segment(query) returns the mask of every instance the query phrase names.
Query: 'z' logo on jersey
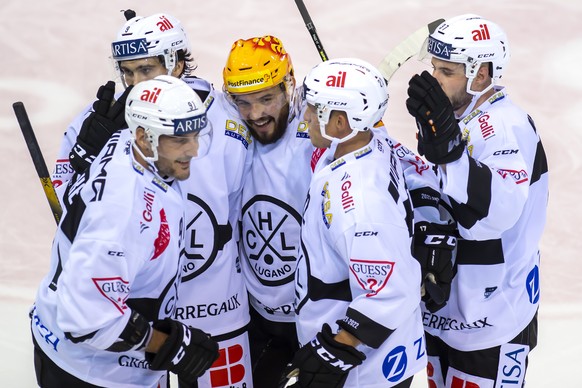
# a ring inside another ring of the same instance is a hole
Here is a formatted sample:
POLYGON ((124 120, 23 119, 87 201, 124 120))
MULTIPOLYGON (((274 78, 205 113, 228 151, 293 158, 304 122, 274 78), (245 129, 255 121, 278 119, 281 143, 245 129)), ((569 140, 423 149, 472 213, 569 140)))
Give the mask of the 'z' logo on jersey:
POLYGON ((382 365, 382 371, 387 380, 391 382, 396 382, 400 380, 406 371, 407 366, 408 362, 406 352, 406 348, 403 346, 398 346, 392 350, 385 358, 382 365))
POLYGON ((293 281, 296 264, 297 250, 299 243, 301 217, 295 209, 288 204, 275 198, 265 195, 256 195, 242 208, 242 236, 245 256, 258 279, 262 284, 272 286, 281 285, 293 281))

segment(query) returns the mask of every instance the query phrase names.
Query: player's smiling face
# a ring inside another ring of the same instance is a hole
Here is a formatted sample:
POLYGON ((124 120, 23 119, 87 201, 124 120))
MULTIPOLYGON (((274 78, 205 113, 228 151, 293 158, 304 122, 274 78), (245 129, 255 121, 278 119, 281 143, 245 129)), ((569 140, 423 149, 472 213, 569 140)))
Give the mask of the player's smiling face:
POLYGON ((158 160, 154 163, 158 169, 159 175, 163 177, 174 177, 178 180, 184 180, 188 178, 190 174, 190 163, 192 158, 197 156, 198 148, 198 132, 177 136, 172 136, 162 135, 159 137, 158 152, 158 160))
POLYGON ((242 118, 248 126, 251 133, 256 140, 263 144, 268 144, 273 143, 280 139, 284 133, 287 126, 287 120, 289 113, 289 105, 285 91, 279 84, 277 86, 261 91, 245 94, 233 95, 233 99, 242 118))

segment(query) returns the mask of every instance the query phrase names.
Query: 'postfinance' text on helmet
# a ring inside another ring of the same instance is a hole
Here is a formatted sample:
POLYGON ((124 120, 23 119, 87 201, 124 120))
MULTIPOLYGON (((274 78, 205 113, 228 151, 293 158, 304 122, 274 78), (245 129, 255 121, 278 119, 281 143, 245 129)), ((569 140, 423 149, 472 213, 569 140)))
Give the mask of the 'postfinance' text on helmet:
POLYGON ((224 87, 225 91, 231 94, 241 94, 259 91, 272 87, 284 82, 287 89, 292 88, 294 84, 292 62, 281 41, 273 36, 268 35, 244 40, 240 39, 233 43, 223 74, 224 87))
POLYGON ((427 53, 439 59, 452 62, 465 64, 466 77, 470 80, 469 85, 476 75, 482 63, 491 63, 491 74, 493 85, 497 83, 502 76, 510 57, 510 51, 506 34, 498 25, 477 15, 471 14, 465 14, 450 19, 440 24, 437 28, 428 38, 426 45, 427 53))
POLYGON ((164 60, 164 64, 170 76, 177 63, 177 51, 182 50, 185 52, 189 51, 189 42, 183 27, 179 20, 168 14, 160 13, 146 17, 137 16, 127 21, 118 33, 116 38, 112 45, 112 57, 116 65, 121 61, 140 59, 159 56, 163 56, 164 60))
POLYGON ((328 136, 324 130, 332 111, 342 111, 346 113, 350 126, 353 130, 352 134, 340 140, 341 143, 355 136, 357 132, 371 130, 375 124, 381 120, 387 108, 388 97, 385 79, 376 68, 366 61, 354 58, 341 58, 330 60, 319 64, 311 70, 305 79, 303 88, 305 95, 306 102, 316 108, 321 133, 324 138, 331 140, 338 140, 328 136))
POLYGON ((153 158, 145 158, 151 163, 157 161, 158 156, 157 151, 160 135, 177 136, 197 132, 199 138, 211 134, 211 125, 207 118, 205 106, 198 95, 183 81, 172 76, 162 75, 150 80, 141 82, 134 87, 127 97, 125 113, 125 119, 134 138, 138 127, 144 128, 148 141, 152 144, 153 158))

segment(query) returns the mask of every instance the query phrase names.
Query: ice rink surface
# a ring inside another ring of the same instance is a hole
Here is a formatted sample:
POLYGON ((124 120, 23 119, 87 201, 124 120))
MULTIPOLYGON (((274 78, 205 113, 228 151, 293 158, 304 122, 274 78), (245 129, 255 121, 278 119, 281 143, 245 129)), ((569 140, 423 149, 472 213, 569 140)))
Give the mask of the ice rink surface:
MULTIPOLYGON (((54 163, 64 129, 70 121, 94 96, 98 87, 114 76, 109 50, 111 41, 124 21, 121 9, 134 8, 143 16, 163 11, 178 17, 186 27, 198 66, 196 75, 211 81, 220 89, 222 68, 232 43, 237 39, 266 34, 278 36, 291 54, 298 82, 320 60, 293 0, 138 1, 4 0, 0 4, 0 45, 2 56, 0 63, 0 159, 6 172, 4 189, 0 191, 0 336, 0 386, 12 388, 36 387, 32 363, 32 350, 27 312, 34 298, 37 285, 47 269, 55 225, 12 110, 12 102, 24 101, 50 171, 54 163)), ((512 58, 503 80, 513 100, 533 116, 547 152, 550 171, 550 198, 547 224, 542 242, 541 293, 539 345, 530 356, 527 386, 534 388, 559 387, 581 387, 577 376, 581 344, 582 312, 582 239, 576 229, 582 215, 579 197, 582 190, 582 71, 582 34, 579 29, 582 18, 582 2, 571 0, 494 0, 475 2, 456 0, 334 0, 304 0, 329 57, 355 56, 377 64, 389 50, 409 34, 429 21, 469 12, 480 14, 500 24, 507 32, 512 50, 512 58)), ((422 65, 410 61, 397 72, 388 87, 391 97, 384 121, 397 139, 414 148, 414 124, 404 105, 407 82, 413 73, 423 70, 422 65)), ((419 374, 413 387, 426 387, 425 377, 419 374)))

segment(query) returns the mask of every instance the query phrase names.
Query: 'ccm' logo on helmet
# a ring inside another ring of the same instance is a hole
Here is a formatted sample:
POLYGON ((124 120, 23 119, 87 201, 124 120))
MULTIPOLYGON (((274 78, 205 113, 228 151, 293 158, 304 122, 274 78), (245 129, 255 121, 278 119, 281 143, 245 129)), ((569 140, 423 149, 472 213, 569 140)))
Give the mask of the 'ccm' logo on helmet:
POLYGON ((113 42, 112 45, 113 58, 120 60, 125 57, 139 55, 144 55, 148 54, 147 42, 145 38, 133 40, 113 42))
POLYGON ((206 127, 207 123, 207 118, 206 113, 200 115, 188 118, 181 119, 177 119, 173 120, 174 124, 174 134, 179 135, 188 133, 193 132, 197 132, 201 130, 206 127))
POLYGON ((436 39, 430 36, 428 40, 428 45, 427 49, 429 53, 437 57, 448 60, 450 59, 452 49, 452 45, 443 42, 436 39))

